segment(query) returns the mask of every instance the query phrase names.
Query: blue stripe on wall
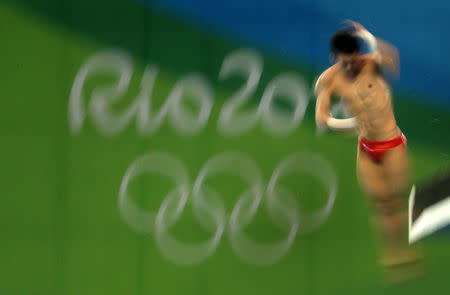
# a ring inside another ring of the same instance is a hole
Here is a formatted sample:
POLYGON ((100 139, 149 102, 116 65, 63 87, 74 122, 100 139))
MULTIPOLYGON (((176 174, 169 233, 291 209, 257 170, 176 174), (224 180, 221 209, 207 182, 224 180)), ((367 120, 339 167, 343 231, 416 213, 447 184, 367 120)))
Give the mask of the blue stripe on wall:
POLYGON ((427 1, 385 0, 370 1, 348 0, 343 2, 332 0, 280 0, 276 1, 262 0, 249 1, 239 0, 216 1, 198 0, 183 1, 177 0, 137 0, 179 14, 203 25, 236 38, 245 40, 257 46, 271 51, 280 56, 287 56, 298 60, 303 63, 324 68, 330 65, 328 60, 329 52, 328 42, 335 30, 339 28, 341 20, 352 19, 360 22, 375 35, 392 43, 399 49, 401 58, 401 79, 394 85, 418 96, 430 96, 438 102, 449 103, 450 83, 450 38, 448 38, 450 30, 450 1, 431 0, 427 1))

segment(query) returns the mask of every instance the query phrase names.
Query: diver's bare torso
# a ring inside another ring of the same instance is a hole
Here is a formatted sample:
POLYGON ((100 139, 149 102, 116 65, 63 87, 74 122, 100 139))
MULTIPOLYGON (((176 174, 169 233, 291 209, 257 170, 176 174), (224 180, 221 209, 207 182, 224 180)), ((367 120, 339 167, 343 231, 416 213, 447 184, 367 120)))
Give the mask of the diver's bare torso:
POLYGON ((330 92, 335 95, 340 96, 344 101, 346 106, 355 118, 358 125, 358 132, 360 136, 372 140, 379 141, 391 139, 399 135, 400 131, 397 126, 393 111, 390 88, 380 73, 374 60, 369 55, 361 56, 362 64, 360 72, 351 77, 338 63, 334 65, 324 72, 325 78, 328 82, 326 86, 330 87, 330 92))

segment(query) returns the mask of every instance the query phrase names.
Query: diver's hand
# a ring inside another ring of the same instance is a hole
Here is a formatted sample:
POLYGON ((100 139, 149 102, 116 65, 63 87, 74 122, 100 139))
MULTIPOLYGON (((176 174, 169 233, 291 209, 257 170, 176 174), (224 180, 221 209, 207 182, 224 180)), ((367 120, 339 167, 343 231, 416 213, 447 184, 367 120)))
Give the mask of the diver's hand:
POLYGON ((327 119, 329 118, 316 117, 316 127, 319 134, 321 134, 325 132, 329 129, 327 122, 327 119))
POLYGON ((342 22, 346 24, 350 27, 354 28, 356 32, 368 31, 367 30, 364 26, 363 26, 357 22, 350 20, 344 20, 346 21, 342 22))
POLYGON ((346 23, 351 27, 355 29, 353 33, 353 35, 357 36, 363 39, 369 47, 370 51, 374 52, 378 50, 377 44, 378 42, 377 40, 365 27, 358 23, 354 21, 350 20, 347 20, 343 22, 346 23))

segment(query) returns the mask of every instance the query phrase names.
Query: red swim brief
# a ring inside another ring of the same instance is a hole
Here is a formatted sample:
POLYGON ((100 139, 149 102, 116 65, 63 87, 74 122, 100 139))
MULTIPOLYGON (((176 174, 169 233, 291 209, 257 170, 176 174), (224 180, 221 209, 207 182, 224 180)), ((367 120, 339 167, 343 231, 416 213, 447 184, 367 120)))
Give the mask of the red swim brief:
POLYGON ((380 162, 383 156, 387 151, 400 145, 406 146, 406 142, 407 142, 406 138, 403 133, 400 135, 392 139, 384 141, 372 141, 361 137, 358 139, 358 143, 361 150, 365 152, 376 162, 380 162))

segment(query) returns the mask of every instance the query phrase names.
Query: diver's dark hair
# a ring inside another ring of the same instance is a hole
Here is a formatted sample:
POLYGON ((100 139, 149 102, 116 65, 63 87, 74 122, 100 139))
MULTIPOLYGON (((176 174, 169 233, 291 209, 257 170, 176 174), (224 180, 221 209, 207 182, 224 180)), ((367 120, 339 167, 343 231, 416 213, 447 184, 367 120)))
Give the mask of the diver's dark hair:
POLYGON ((359 53, 360 49, 360 46, 357 37, 354 36, 350 31, 346 30, 339 30, 332 38, 330 44, 331 49, 331 53, 334 55, 341 54, 346 54, 359 53))

